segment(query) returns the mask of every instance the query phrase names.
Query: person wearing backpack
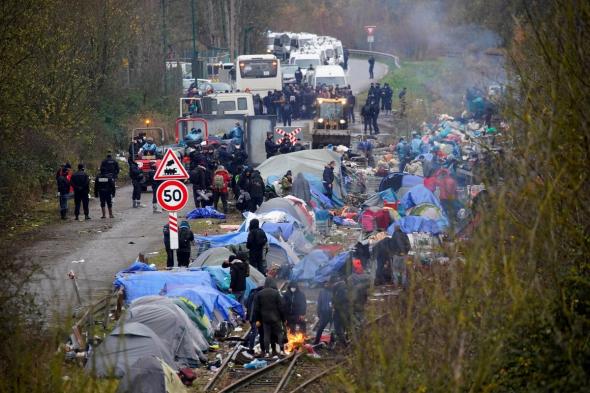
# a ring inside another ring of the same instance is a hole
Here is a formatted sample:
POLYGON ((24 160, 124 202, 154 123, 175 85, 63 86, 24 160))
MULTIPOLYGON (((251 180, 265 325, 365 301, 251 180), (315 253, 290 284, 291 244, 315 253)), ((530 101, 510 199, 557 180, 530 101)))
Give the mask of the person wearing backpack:
POLYGON ((179 247, 177 253, 178 266, 181 267, 181 266, 188 267, 191 253, 191 246, 194 239, 194 235, 188 222, 184 220, 180 223, 178 238, 179 236, 179 247))
POLYGON ((219 165, 213 176, 212 186, 213 190, 213 206, 216 211, 220 197, 223 205, 223 212, 226 213, 228 212, 228 185, 231 179, 230 173, 226 170, 224 166, 219 165))
POLYGON ((234 295, 237 301, 244 305, 244 301, 243 297, 246 289, 246 279, 249 275, 249 269, 248 262, 244 261, 240 259, 234 255, 230 255, 228 259, 222 263, 222 268, 230 268, 230 284, 229 289, 230 293, 234 295))
POLYGON ((265 186, 264 181, 261 176, 259 171, 254 171, 252 174, 249 187, 249 192, 251 200, 250 211, 255 212, 259 206, 263 203, 264 199, 265 186))
POLYGON ((169 224, 165 224, 163 227, 163 240, 166 252, 167 258, 166 264, 167 268, 171 268, 174 267, 174 259, 173 250, 171 250, 170 245, 170 235, 169 224))
POLYGON ((259 228, 259 223, 258 219, 251 219, 249 226, 249 231, 246 245, 249 251, 249 263, 266 276, 266 268, 264 260, 264 249, 268 241, 265 232, 259 228))

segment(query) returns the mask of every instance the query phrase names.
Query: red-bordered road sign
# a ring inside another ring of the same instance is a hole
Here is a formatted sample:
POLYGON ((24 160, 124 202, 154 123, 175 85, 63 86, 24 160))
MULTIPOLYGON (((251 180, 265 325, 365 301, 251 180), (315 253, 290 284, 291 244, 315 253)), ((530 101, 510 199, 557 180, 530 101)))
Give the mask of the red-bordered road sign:
POLYGON ((188 189, 183 183, 177 180, 167 180, 160 184, 157 191, 157 200, 162 209, 173 212, 181 210, 186 204, 188 200, 188 189))
POLYGON ((188 179, 189 175, 179 159, 176 155, 172 149, 168 149, 165 154, 154 176, 154 180, 164 180, 175 179, 179 180, 188 179))
POLYGON ((371 36, 374 34, 376 27, 377 26, 364 26, 364 28, 368 35, 371 36))

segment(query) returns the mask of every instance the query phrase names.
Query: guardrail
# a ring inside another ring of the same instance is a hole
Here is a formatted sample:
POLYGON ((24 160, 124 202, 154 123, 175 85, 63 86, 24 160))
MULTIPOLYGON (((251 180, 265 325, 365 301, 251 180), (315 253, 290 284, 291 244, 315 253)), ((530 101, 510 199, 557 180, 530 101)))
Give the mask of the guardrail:
POLYGON ((389 58, 393 60, 395 65, 397 68, 401 68, 401 67, 399 63, 399 57, 395 55, 381 52, 363 50, 353 49, 349 49, 349 53, 354 54, 369 55, 385 57, 389 58))

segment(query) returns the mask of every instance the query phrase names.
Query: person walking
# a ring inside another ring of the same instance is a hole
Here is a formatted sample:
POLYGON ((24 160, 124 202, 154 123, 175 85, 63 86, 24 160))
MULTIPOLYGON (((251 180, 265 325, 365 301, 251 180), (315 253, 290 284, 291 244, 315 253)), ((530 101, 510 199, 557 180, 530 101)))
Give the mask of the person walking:
POLYGON ((89 203, 90 183, 90 179, 86 172, 83 164, 78 164, 78 171, 72 175, 70 182, 74 190, 74 196, 75 208, 74 210, 75 220, 79 220, 80 209, 80 205, 82 204, 85 218, 85 220, 90 220, 89 211, 89 203))
POLYGON ((103 219, 106 218, 106 211, 105 207, 108 207, 109 217, 114 218, 112 207, 112 200, 115 196, 116 189, 114 180, 111 176, 101 173, 95 177, 95 185, 94 196, 100 198, 100 203, 102 214, 101 218, 103 219))
POLYGON ((335 179, 334 171, 335 165, 335 161, 332 161, 326 165, 324 169, 322 178, 323 182, 324 190, 324 194, 330 199, 332 199, 333 191, 333 183, 335 179))
POLYGON ((277 288, 276 283, 273 278, 266 278, 264 287, 257 295, 254 302, 254 308, 256 324, 257 328, 262 328, 263 332, 263 341, 262 350, 266 357, 270 357, 269 346, 272 351, 272 355, 277 355, 276 347, 277 343, 282 354, 283 350, 283 322, 285 321, 283 300, 277 288))
POLYGON ((378 118, 380 112, 379 105, 378 101, 372 101, 370 107, 370 116, 372 124, 373 131, 375 135, 379 134, 378 118))
POLYGON ((220 198, 222 202, 224 215, 228 213, 228 187, 231 177, 229 173, 223 165, 219 165, 213 176, 213 207, 217 210, 219 200, 220 198))
POLYGON ((151 163, 150 167, 152 175, 152 181, 151 185, 152 189, 152 210, 154 214, 158 214, 162 213, 162 211, 157 202, 157 193, 159 186, 164 182, 161 180, 157 180, 153 179, 153 174, 155 174, 157 170, 157 167, 155 163, 151 163))
POLYGON ((129 161, 129 174, 132 181, 133 190, 132 194, 133 208, 145 207, 145 205, 141 205, 142 181, 143 183, 144 176, 143 172, 135 161, 130 158, 129 161))
POLYGON ((194 233, 193 233, 189 223, 185 219, 180 223, 178 235, 178 240, 177 259, 179 267, 188 267, 190 259, 192 242, 194 241, 194 233))
POLYGON ((333 320, 332 297, 331 282, 329 281, 324 284, 318 295, 317 306, 317 313, 319 320, 317 327, 316 335, 314 340, 313 345, 317 345, 320 343, 322 334, 324 330, 333 320))
POLYGON ((259 329, 256 325, 256 314, 255 310, 256 298, 258 294, 265 286, 260 286, 251 290, 246 303, 246 319, 250 324, 251 329, 246 339, 246 343, 248 348, 248 353, 254 356, 254 348, 256 340, 256 337, 260 335, 259 341, 262 349, 263 343, 263 334, 262 329, 259 329))
POLYGON ((229 289, 230 293, 234 295, 237 301, 244 305, 244 294, 246 290, 246 280, 249 275, 249 267, 247 262, 240 259, 234 255, 230 255, 228 259, 222 263, 222 268, 230 268, 230 284, 229 289))
POLYGON ((249 231, 246 246, 249 251, 249 263, 266 276, 266 268, 264 258, 264 250, 267 246, 268 240, 265 232, 260 228, 258 219, 251 219, 249 226, 249 231))
POLYGON ((369 75, 370 79, 374 79, 374 70, 375 60, 374 56, 371 55, 368 60, 369 66, 369 75))
POLYGON ((65 220, 67 216, 68 206, 68 200, 70 196, 70 180, 69 171, 71 167, 69 164, 65 164, 58 172, 56 175, 57 186, 59 202, 61 219, 65 220))
POLYGON ((297 326, 299 326, 301 332, 306 336, 306 320, 305 320, 307 305, 306 297, 303 291, 299 287, 296 281, 290 281, 288 285, 287 291, 283 296, 285 307, 286 328, 293 335, 296 331, 297 326))

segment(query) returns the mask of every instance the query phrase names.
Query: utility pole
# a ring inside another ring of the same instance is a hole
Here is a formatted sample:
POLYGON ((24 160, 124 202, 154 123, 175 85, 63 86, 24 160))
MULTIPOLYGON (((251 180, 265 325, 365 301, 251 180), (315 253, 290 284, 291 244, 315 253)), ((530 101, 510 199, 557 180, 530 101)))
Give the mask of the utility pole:
POLYGON ((168 94, 168 85, 167 81, 168 77, 168 68, 166 63, 168 60, 167 51, 166 28, 166 0, 161 0, 162 14, 162 39, 163 43, 164 65, 164 78, 163 82, 164 91, 164 95, 168 94))
POLYGON ((192 28, 192 44, 193 48, 192 65, 191 70, 192 68, 192 77, 196 79, 199 77, 198 62, 198 53, 196 41, 196 35, 197 37, 196 28, 196 19, 195 0, 191 0, 191 6, 192 28))

